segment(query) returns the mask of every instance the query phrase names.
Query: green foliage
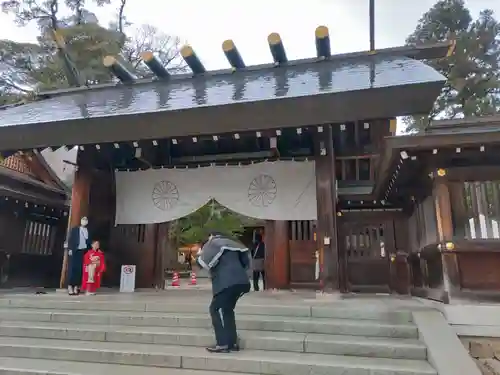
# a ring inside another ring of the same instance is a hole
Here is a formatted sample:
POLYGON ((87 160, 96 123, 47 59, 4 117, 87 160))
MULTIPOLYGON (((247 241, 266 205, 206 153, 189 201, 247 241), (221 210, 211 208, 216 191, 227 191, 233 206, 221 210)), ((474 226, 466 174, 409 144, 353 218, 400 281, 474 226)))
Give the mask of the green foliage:
POLYGON ((4 94, 0 95, 0 107, 6 105, 13 104, 19 101, 20 99, 20 97, 16 95, 8 94, 4 94))
POLYGON ((405 118, 405 122, 409 131, 422 131, 427 125, 429 120, 439 117, 449 118, 486 115, 500 112, 500 24, 494 17, 493 11, 488 9, 481 11, 478 19, 474 20, 465 5, 463 0, 440 0, 427 12, 420 19, 415 31, 407 39, 407 44, 414 45, 443 41, 453 38, 456 42, 455 53, 447 58, 426 62, 447 77, 448 81, 437 100, 431 113, 425 116, 405 118))
POLYGON ((170 234, 171 238, 179 245, 187 245, 196 243, 200 243, 207 239, 210 232, 217 231, 231 237, 236 237, 243 232, 244 219, 239 215, 231 211, 214 201, 212 201, 207 204, 195 212, 172 223, 170 234))
MULTIPOLYGON (((87 85, 110 82, 113 78, 109 70, 104 67, 102 63, 104 57, 108 55, 116 55, 120 53, 121 49, 120 41, 121 36, 118 32, 104 28, 97 24, 82 24, 59 30, 60 35, 64 38, 66 50, 79 76, 80 83, 87 85)), ((34 79, 39 82, 38 89, 52 89, 71 86, 64 71, 64 60, 53 54, 45 55, 45 57, 37 69, 32 69, 31 73, 34 79)), ((55 44, 52 38, 48 37, 40 38, 41 44, 45 50, 55 49, 55 44)))
POLYGON ((115 79, 102 64, 103 58, 108 55, 122 55, 126 64, 137 70, 137 76, 142 77, 152 74, 141 64, 140 53, 148 50, 157 54, 165 65, 172 71, 186 68, 179 55, 180 40, 148 25, 144 25, 137 28, 132 27, 126 20, 125 14, 126 0, 38 0, 0 0, 3 11, 13 16, 15 20, 21 27, 29 23, 36 23, 40 31, 37 43, 18 43, 14 41, 0 40, 0 95, 26 95, 35 90, 42 90, 64 88, 77 85, 90 85, 111 82, 115 79), (89 3, 100 5, 118 2, 117 24, 110 27, 104 27, 98 23, 97 17, 85 8, 89 3), (56 44, 55 32, 60 37, 56 44), (124 33, 130 31, 130 36, 124 33))
POLYGON ((7 95, 23 92, 29 92, 30 86, 37 82, 32 79, 29 72, 33 70, 40 60, 44 58, 45 54, 41 46, 34 43, 19 43, 8 40, 0 40, 0 93, 7 95))

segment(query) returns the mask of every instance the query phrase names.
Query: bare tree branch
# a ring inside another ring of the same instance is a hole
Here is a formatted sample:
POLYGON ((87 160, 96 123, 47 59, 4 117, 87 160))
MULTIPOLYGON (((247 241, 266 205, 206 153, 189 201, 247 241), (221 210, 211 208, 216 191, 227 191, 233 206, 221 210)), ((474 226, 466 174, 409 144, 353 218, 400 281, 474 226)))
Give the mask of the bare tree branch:
POLYGON ((141 65, 141 53, 146 51, 153 52, 159 58, 163 65, 173 73, 182 72, 186 71, 186 65, 180 54, 181 41, 179 37, 169 35, 161 31, 153 25, 142 25, 137 28, 136 27, 130 35, 124 47, 122 55, 137 71, 138 75, 144 77, 153 75, 149 70, 141 65))
POLYGON ((120 4, 118 12, 118 31, 124 35, 125 35, 124 24, 125 22, 124 13, 127 0, 120 0, 120 4))

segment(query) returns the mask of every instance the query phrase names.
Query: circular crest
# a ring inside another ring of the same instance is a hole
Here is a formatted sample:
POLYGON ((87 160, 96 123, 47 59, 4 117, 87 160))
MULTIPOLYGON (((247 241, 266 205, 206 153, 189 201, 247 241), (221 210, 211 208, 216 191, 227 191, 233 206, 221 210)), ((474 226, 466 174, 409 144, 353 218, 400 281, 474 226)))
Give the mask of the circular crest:
POLYGON ((179 193, 176 185, 169 181, 161 181, 156 183, 153 189, 152 194, 152 199, 153 203, 157 208, 161 210, 166 211, 174 207, 178 203, 179 199, 179 193))
POLYGON ((261 174, 253 179, 250 184, 248 190, 248 199, 250 204, 256 207, 267 207, 271 205, 275 199, 277 194, 277 186, 275 180, 269 175, 265 174, 261 174))

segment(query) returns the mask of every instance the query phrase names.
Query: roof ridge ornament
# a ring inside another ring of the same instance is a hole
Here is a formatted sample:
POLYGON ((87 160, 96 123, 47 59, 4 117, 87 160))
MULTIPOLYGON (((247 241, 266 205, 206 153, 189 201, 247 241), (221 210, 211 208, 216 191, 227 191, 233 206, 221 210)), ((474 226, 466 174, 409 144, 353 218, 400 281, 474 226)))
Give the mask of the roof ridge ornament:
POLYGON ((154 55, 152 51, 146 51, 141 53, 141 57, 146 66, 160 79, 166 80, 170 78, 171 76, 167 69, 163 65, 159 58, 154 55))
POLYGON ((246 66, 240 54, 233 41, 233 40, 230 39, 226 40, 222 43, 222 48, 225 55, 232 68, 236 70, 237 69, 244 69, 246 66))
POLYGON ((318 26, 315 31, 316 49, 318 58, 327 58, 331 57, 331 49, 330 42, 329 29, 325 26, 318 26))
POLYGON ((274 32, 268 35, 268 42, 273 59, 276 65, 282 65, 288 61, 286 53, 283 42, 279 33, 274 32))
POLYGON ((130 72, 125 65, 120 62, 115 56, 109 55, 103 58, 103 65, 109 69, 122 83, 133 83, 136 79, 133 73, 130 72))
POLYGON ((190 45, 184 45, 181 49, 180 51, 181 55, 185 61, 186 63, 193 72, 194 75, 202 74, 206 72, 206 70, 204 66, 198 57, 193 49, 190 45))

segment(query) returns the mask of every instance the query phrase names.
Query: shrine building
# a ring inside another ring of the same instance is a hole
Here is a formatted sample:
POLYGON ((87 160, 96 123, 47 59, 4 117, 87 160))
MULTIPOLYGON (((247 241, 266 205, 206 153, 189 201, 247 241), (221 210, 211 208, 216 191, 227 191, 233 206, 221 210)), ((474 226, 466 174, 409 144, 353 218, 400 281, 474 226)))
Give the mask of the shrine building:
POLYGON ((39 152, 31 150, 23 152, 18 152, 0 161, 0 288, 50 286, 58 286, 63 254, 63 244, 67 227, 70 190, 55 174, 39 152))
MULTIPOLYGON (((191 46, 182 47, 181 54, 193 73, 172 75, 151 52, 144 51, 143 58, 155 78, 138 80, 115 56, 105 57, 104 64, 116 75, 117 83, 41 92, 34 102, 0 109, 0 150, 5 156, 51 149, 79 147, 69 223, 76 227, 82 216, 89 216, 91 237, 100 238, 109 260, 108 285, 118 285, 121 264, 137 264, 137 287, 164 286, 166 270, 173 261, 167 238, 170 222, 194 211, 213 199, 235 212, 265 221, 266 267, 269 288, 322 288, 347 292, 388 292, 419 295, 444 301, 463 295, 494 296, 500 289, 500 256, 496 249, 500 241, 498 191, 500 118, 469 119, 431 123, 425 134, 396 136, 396 117, 429 113, 447 79, 424 62, 453 54, 454 42, 363 51, 338 55, 331 54, 329 30, 322 25, 310 33, 318 51, 315 57, 299 60, 288 60, 284 42, 278 33, 269 34, 270 63, 247 67, 233 40, 224 41, 222 48, 232 69, 207 71, 191 46), (318 253, 321 273, 314 272, 318 253)), ((61 254, 57 260, 60 269, 64 261, 61 254)), ((27 205, 36 203, 28 196, 27 205)))

